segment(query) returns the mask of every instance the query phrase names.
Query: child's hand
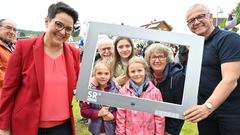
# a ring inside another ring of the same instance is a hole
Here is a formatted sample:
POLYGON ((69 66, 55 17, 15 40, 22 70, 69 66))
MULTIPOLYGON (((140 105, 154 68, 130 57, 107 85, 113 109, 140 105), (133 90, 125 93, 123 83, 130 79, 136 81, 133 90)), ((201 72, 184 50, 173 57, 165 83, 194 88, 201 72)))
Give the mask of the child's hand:
POLYGON ((126 83, 128 79, 126 75, 124 74, 121 75, 116 78, 117 83, 121 86, 122 86, 126 83))
POLYGON ((108 107, 103 107, 99 110, 98 117, 102 117, 108 114, 109 112, 108 111, 108 107))
POLYGON ((103 120, 106 121, 110 121, 114 119, 114 117, 112 113, 110 112, 108 112, 108 114, 104 116, 103 115, 103 120))
POLYGON ((98 86, 98 82, 96 81, 95 77, 93 77, 91 78, 91 82, 94 86, 98 86))

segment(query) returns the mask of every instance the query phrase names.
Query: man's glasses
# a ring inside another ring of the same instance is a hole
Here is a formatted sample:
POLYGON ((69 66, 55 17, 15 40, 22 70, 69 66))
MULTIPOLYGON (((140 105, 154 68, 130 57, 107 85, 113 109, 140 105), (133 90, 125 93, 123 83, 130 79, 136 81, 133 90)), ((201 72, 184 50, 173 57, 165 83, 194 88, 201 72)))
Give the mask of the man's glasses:
POLYGON ((68 34, 71 34, 73 31, 73 27, 66 27, 63 23, 59 21, 55 21, 55 26, 56 30, 60 31, 64 29, 66 30, 64 31, 68 34))
POLYGON ((8 30, 11 30, 16 33, 17 31, 18 30, 14 27, 6 25, 7 26, 1 25, 0 26, 1 27, 2 27, 8 30))
POLYGON ((109 51, 113 48, 111 47, 106 47, 104 48, 100 48, 100 51, 104 52, 109 51))
POLYGON ((197 16, 188 20, 187 19, 187 24, 190 25, 194 24, 196 20, 200 21, 198 22, 203 21, 203 18, 204 20, 207 14, 201 14, 197 16))
POLYGON ((154 56, 150 57, 151 60, 156 61, 157 59, 162 60, 163 60, 167 57, 163 55, 158 55, 160 56, 154 56))

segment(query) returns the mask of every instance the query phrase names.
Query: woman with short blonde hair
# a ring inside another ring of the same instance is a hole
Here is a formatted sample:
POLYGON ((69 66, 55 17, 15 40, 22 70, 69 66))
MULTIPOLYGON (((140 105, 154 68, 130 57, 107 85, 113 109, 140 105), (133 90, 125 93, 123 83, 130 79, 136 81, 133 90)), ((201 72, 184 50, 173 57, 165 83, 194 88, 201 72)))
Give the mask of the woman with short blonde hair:
MULTIPOLYGON (((182 104, 182 98, 183 90, 184 86, 185 76, 183 72, 183 68, 180 64, 173 62, 174 57, 172 51, 169 47, 159 43, 154 43, 147 48, 145 52, 145 59, 149 66, 150 66, 149 75, 149 76, 151 80, 157 88, 161 91, 163 99, 164 102, 168 102, 176 104, 182 104)), ((166 117, 166 119, 165 134, 178 135, 179 135, 184 121, 180 120, 166 117)))

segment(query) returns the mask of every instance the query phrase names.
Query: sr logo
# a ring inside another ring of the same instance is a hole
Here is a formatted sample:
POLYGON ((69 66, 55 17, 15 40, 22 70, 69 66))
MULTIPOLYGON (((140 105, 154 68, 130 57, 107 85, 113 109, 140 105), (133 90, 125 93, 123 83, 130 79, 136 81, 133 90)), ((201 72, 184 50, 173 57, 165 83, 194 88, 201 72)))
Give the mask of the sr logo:
POLYGON ((93 102, 97 102, 97 97, 98 93, 93 91, 89 91, 88 94, 87 100, 93 102))

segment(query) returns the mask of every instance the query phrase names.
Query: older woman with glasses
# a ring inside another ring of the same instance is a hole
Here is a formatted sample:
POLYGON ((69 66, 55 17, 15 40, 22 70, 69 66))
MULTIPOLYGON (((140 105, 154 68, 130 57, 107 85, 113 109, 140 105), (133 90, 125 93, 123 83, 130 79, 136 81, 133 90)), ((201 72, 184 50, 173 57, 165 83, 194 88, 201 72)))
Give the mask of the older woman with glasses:
MULTIPOLYGON (((183 68, 182 66, 178 64, 173 62, 173 54, 172 50, 168 47, 159 43, 156 43, 151 45, 146 49, 145 54, 145 59, 149 66, 150 66, 150 70, 149 74, 152 81, 157 88, 161 91, 163 99, 164 102, 168 102, 176 104, 181 104, 185 78, 185 76, 183 72, 183 68)), ((165 124, 165 135, 177 135, 180 133, 182 126, 184 122, 181 120, 170 118, 166 118, 165 124)))
POLYGON ((5 77, 0 105, 0 134, 7 134, 11 131, 11 135, 41 135, 45 134, 52 135, 70 135, 75 134, 74 126, 74 122, 71 104, 74 89, 75 89, 80 66, 80 52, 76 48, 72 47, 65 42, 70 36, 78 19, 78 13, 68 5, 62 2, 58 2, 58 3, 50 5, 47 16, 45 19, 46 32, 42 35, 35 38, 17 41, 16 47, 9 61, 9 65, 5 77))

